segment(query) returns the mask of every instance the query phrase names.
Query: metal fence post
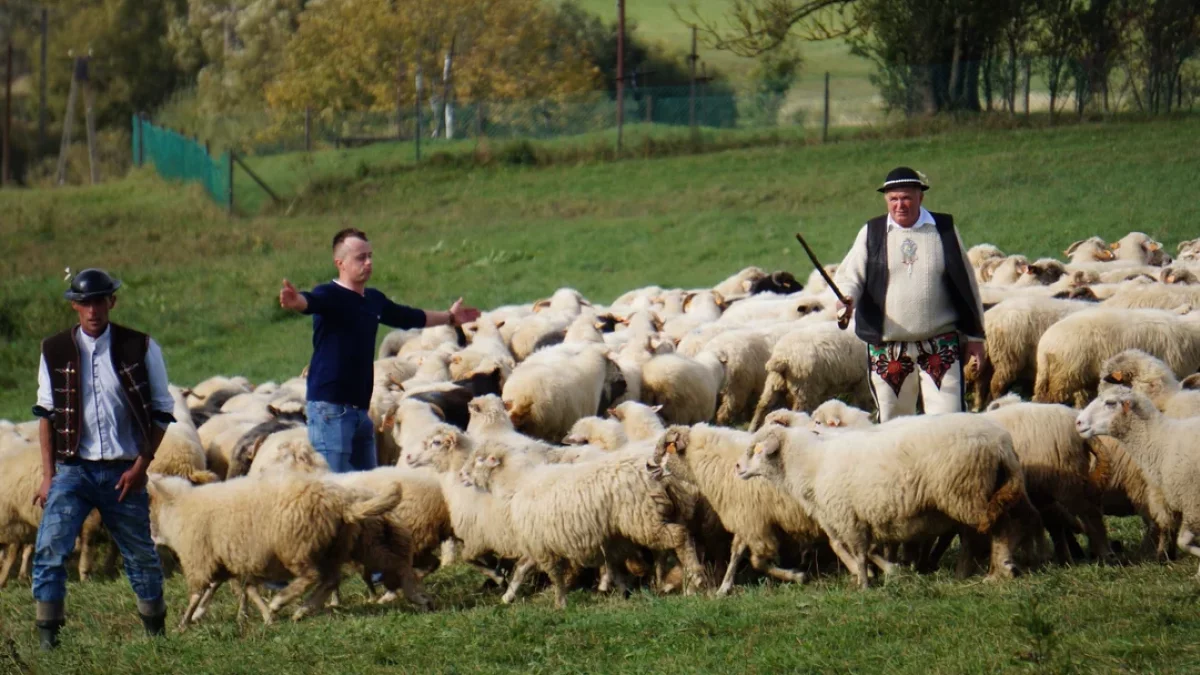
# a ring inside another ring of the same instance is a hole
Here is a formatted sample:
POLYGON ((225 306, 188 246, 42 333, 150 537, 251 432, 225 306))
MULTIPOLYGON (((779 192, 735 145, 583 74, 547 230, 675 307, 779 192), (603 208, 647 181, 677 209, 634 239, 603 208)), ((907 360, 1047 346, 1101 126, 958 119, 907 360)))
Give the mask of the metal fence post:
POLYGON ((823 117, 822 140, 823 143, 828 141, 828 137, 830 116, 830 73, 827 71, 824 78, 824 98, 823 117))

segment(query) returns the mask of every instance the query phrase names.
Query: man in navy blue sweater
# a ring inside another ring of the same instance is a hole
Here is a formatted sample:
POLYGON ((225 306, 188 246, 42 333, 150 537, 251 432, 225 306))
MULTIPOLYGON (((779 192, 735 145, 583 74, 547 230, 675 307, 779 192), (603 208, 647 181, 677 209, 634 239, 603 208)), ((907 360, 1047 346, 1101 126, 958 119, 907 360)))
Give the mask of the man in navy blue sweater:
POLYGON ((372 273, 372 248, 365 233, 352 227, 338 231, 333 240, 333 256, 339 277, 305 292, 298 292, 288 280, 284 279, 279 298, 282 308, 313 315, 313 353, 307 377, 307 410, 309 437, 316 451, 323 455, 333 471, 368 470, 377 467, 373 425, 367 414, 373 383, 373 365, 378 324, 407 329, 446 325, 460 325, 477 319, 480 311, 463 305, 460 297, 448 311, 425 311, 393 303, 379 290, 365 287, 372 273))

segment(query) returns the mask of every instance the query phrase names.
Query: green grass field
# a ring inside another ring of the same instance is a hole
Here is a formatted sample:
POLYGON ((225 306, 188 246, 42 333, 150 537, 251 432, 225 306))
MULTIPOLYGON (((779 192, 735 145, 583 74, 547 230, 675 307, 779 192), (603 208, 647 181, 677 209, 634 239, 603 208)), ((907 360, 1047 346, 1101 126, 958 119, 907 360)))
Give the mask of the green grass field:
MULTIPOLYGON (((955 213, 967 245, 987 241, 1030 256, 1055 255, 1075 239, 1143 230, 1169 245, 1196 235, 1190 212, 1200 168, 1200 120, 1194 119, 1016 131, 963 131, 922 138, 845 141, 824 146, 784 145, 701 155, 538 168, 411 168, 379 146, 304 159, 283 157, 258 165, 266 178, 285 192, 288 204, 269 215, 229 220, 196 189, 165 185, 148 171, 99 187, 0 193, 0 418, 26 419, 33 400, 39 338, 70 324, 71 313, 62 299, 64 267, 106 266, 126 282, 114 318, 153 333, 163 346, 172 381, 186 385, 218 372, 279 380, 300 372, 309 357, 310 322, 278 310, 276 296, 283 276, 304 288, 331 278, 327 241, 335 229, 352 224, 369 232, 376 249, 375 285, 401 301, 440 309, 461 294, 480 307, 532 300, 567 285, 602 303, 631 288, 651 283, 686 287, 710 285, 748 264, 809 273, 792 233, 802 230, 823 260, 839 260, 862 222, 883 208, 873 188, 888 169, 903 162, 925 170, 933 185, 927 205, 955 213)), ((159 644, 136 638, 131 594, 123 580, 71 585, 68 646, 50 658, 37 655, 28 588, 16 584, 0 592, 0 672, 137 673, 570 671, 579 672, 807 671, 924 673, 993 672, 1194 672, 1200 653, 1200 596, 1191 561, 1164 566, 1055 569, 1002 585, 907 577, 863 594, 836 577, 803 588, 751 587, 726 600, 637 596, 628 601, 575 593, 567 613, 554 612, 542 594, 507 608, 463 569, 441 570, 429 582, 443 611, 427 616, 363 605, 358 583, 348 584, 344 609, 295 625, 235 627, 227 592, 205 626, 159 644)), ((167 588, 173 618, 182 610, 185 591, 177 577, 167 588)), ((1117 534, 1132 550, 1141 526, 1123 520, 1117 534)))

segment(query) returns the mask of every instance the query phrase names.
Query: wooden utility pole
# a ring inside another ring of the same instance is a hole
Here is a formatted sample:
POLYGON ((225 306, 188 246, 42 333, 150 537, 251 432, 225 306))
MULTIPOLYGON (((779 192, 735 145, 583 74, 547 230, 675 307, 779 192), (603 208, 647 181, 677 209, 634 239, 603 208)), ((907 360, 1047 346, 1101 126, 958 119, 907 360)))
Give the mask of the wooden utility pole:
MULTIPOLYGON (((65 184, 67 155, 70 147, 74 113, 78 91, 78 80, 74 74, 70 82, 66 112, 63 119, 63 133, 56 171, 56 184, 61 185, 65 184)), ((76 58, 74 69, 77 74, 79 60, 76 58)))
POLYGON ((90 180, 93 185, 99 182, 98 165, 96 154, 96 145, 95 141, 96 133, 94 110, 95 98, 87 68, 90 58, 84 61, 85 65, 83 73, 83 84, 85 108, 85 123, 87 138, 87 147, 89 164, 90 180))
POLYGON ((453 92, 452 88, 453 64, 456 40, 456 36, 453 36, 448 50, 445 56, 443 74, 442 109, 442 122, 444 126, 444 138, 453 139, 454 110, 452 99, 453 92))
POLYGON ((824 78, 824 102, 823 117, 822 140, 823 143, 828 141, 828 134, 830 118, 830 73, 827 71, 824 78))
POLYGON ((423 70, 420 61, 420 54, 418 53, 416 61, 415 81, 416 97, 414 105, 415 119, 415 159, 418 163, 421 158, 421 103, 423 96, 423 70))
POLYGON ((697 27, 693 24, 692 29, 691 52, 688 58, 689 62, 690 80, 689 105, 689 126, 694 132, 696 125, 696 96, 697 92, 696 85, 696 69, 698 57, 697 50, 697 27))
POLYGON ((617 127, 617 151, 621 152, 623 137, 624 100, 625 74, 624 70, 625 40, 625 0, 617 0, 618 31, 617 36, 617 65, 616 99, 617 107, 616 117, 617 127))
POLYGON ((40 50, 39 110, 38 121, 38 147, 40 153, 46 144, 47 122, 48 118, 47 109, 47 71, 48 37, 48 10, 44 7, 40 12, 40 31, 41 35, 40 50))
POLYGON ((5 108, 4 133, 2 155, 2 166, 0 166, 0 185, 6 186, 11 182, 10 163, 10 151, 12 127, 12 118, 11 107, 12 89, 13 49, 11 31, 9 31, 7 45, 5 96, 5 108))
POLYGON ((63 123, 63 134, 56 174, 56 185, 64 185, 66 178, 66 164, 71 142, 72 128, 79 88, 83 86, 85 102, 85 125, 87 136, 90 178, 93 185, 99 181, 95 142, 94 95, 89 84, 89 70, 90 56, 74 58, 73 63, 73 71, 63 123))

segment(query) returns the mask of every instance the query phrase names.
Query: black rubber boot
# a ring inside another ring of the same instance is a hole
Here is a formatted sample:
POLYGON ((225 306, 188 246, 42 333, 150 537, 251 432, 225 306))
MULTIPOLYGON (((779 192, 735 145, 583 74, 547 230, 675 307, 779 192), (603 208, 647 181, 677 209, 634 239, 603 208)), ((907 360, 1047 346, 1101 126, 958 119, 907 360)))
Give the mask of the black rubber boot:
POLYGON ((37 621, 36 624, 38 629, 40 646, 43 651, 49 651, 55 649, 59 646, 59 641, 58 637, 60 629, 64 625, 64 621, 60 620, 51 620, 49 621, 37 621))
POLYGON ((154 616, 139 615, 141 619, 147 635, 153 637, 166 635, 165 627, 166 611, 158 615, 154 616))

